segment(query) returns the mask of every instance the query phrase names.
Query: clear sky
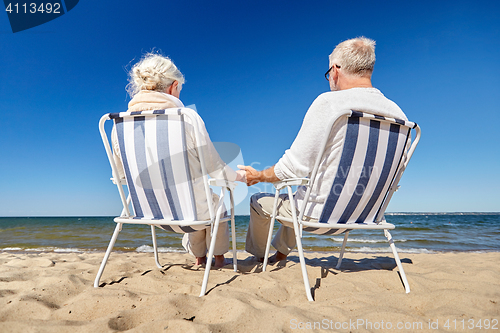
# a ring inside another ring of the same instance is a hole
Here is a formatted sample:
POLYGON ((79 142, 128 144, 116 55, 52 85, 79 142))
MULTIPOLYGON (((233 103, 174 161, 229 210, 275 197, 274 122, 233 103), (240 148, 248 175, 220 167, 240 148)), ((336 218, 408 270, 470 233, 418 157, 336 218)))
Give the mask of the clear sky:
MULTIPOLYGON (((410 119, 422 127, 422 139, 387 212, 413 212, 500 211, 500 150, 497 143, 500 88, 500 1, 494 1, 239 1, 193 1, 110 1, 81 0, 75 8, 55 20, 22 32, 12 33, 6 13, 0 15, 0 108, 2 112, 0 138, 0 216, 118 215, 121 211, 118 193, 109 180, 110 170, 98 131, 98 121, 104 113, 126 111, 129 98, 126 93, 127 69, 146 52, 156 49, 172 58, 187 79, 180 96, 185 105, 195 104, 206 125, 212 140, 233 142, 241 147, 245 163, 261 169, 275 164, 295 138, 308 107, 317 96, 330 89, 323 75, 328 68, 328 56, 338 42, 361 35, 377 40, 377 59, 372 83, 403 109, 410 119)), ((250 188, 248 197, 237 206, 237 214, 249 214, 248 201, 250 194, 272 188, 259 184, 250 188)))

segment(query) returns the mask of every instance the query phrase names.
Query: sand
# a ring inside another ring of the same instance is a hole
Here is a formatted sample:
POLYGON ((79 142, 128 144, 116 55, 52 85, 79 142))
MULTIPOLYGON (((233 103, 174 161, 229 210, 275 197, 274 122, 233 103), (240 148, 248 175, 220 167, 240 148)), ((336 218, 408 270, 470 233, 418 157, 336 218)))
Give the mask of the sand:
POLYGON ((314 287, 315 302, 307 302, 297 253, 293 251, 287 262, 276 263, 266 272, 261 272, 261 265, 245 253, 239 253, 239 272, 234 272, 231 265, 211 272, 206 296, 198 298, 204 269, 195 265, 191 255, 180 253, 160 253, 163 270, 156 268, 152 253, 112 253, 102 278, 100 288, 94 288, 92 284, 104 253, 4 253, 0 254, 0 332, 107 332, 120 331, 143 332, 342 332, 494 332, 500 330, 500 253, 472 253, 400 254, 412 291, 406 295, 391 253, 347 253, 340 270, 335 269, 338 254, 306 253, 310 284, 314 287))

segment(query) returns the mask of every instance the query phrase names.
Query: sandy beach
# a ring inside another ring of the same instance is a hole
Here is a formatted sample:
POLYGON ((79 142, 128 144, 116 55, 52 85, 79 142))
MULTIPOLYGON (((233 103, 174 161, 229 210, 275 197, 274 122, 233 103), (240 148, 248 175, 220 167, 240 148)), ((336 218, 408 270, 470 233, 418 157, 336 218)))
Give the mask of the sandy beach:
POLYGON ((191 255, 180 253, 160 253, 163 270, 156 268, 152 253, 112 253, 102 278, 100 288, 94 288, 92 284, 104 253, 17 253, 1 252, 0 257, 0 332, 108 332, 119 331, 144 332, 294 332, 298 331, 375 332, 472 332, 497 331, 500 327, 500 252, 477 253, 400 254, 411 288, 410 294, 405 293, 391 253, 346 253, 341 270, 335 269, 338 254, 307 253, 308 273, 316 302, 307 302, 296 252, 290 254, 289 261, 273 264, 267 272, 261 272, 261 265, 244 253, 239 253, 239 271, 234 273, 231 265, 211 271, 207 296, 198 298, 204 269, 195 265, 191 255))

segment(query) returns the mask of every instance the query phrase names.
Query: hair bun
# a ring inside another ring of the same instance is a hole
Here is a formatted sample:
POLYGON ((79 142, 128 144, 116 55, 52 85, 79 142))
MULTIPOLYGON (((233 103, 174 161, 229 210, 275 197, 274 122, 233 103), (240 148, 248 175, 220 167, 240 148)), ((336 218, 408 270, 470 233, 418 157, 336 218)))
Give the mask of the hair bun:
POLYGON ((181 85, 185 82, 183 75, 169 58, 155 53, 148 53, 137 63, 133 67, 129 74, 129 83, 127 86, 127 90, 132 97, 141 90, 150 90, 164 92, 174 81, 178 81, 181 85))

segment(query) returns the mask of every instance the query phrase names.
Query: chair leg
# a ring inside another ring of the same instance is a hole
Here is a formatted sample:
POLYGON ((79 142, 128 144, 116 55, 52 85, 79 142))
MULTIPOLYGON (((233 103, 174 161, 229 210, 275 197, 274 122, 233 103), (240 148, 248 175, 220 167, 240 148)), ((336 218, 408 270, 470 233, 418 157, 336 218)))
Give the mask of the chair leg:
POLYGON ((236 273, 237 271, 237 261, 236 242, 235 221, 234 200, 233 194, 231 190, 229 190, 230 194, 231 214, 231 227, 232 237, 233 257, 233 268, 236 273))
POLYGON ((104 257, 100 267, 97 274, 96 278, 94 282, 94 287, 97 288, 99 287, 99 282, 106 265, 108 259, 113 248, 119 233, 120 232, 122 227, 122 223, 117 223, 113 235, 111 239, 104 257))
POLYGON ((156 235, 155 230, 155 226, 151 225, 151 228, 153 245, 155 260, 156 264, 158 268, 162 269, 162 265, 159 262, 159 257, 158 252, 156 235))
POLYGON ((264 257, 263 265, 262 269, 263 273, 265 271, 267 266, 270 248, 272 237, 272 235, 274 227, 275 217, 277 214, 277 204, 279 196, 279 190, 276 190, 274 202, 273 207, 273 211, 271 220, 269 228, 268 236, 266 245, 266 249, 264 257))
POLYGON ((394 255, 395 259, 396 262, 404 285, 406 293, 409 293, 410 291, 409 283, 408 282, 401 262, 398 254, 392 237, 388 230, 384 229, 384 233, 388 241, 394 255))
POLYGON ((340 269, 341 264, 345 250, 346 245, 348 237, 349 231, 346 231, 345 234, 342 246, 341 251, 339 255, 338 262, 336 266, 336 269, 340 269))
POLYGON ((306 293, 307 299, 310 301, 314 301, 313 296, 312 298, 311 290, 308 277, 305 261, 302 245, 301 240, 298 233, 298 230, 295 230, 296 236, 297 250, 298 250, 301 267, 306 293))
POLYGON ((313 297, 312 297, 310 285, 308 277, 302 245, 301 240, 300 233, 293 196, 292 190, 291 186, 287 186, 290 204, 290 208, 292 213, 294 230, 296 241, 301 267, 307 298, 310 301, 314 301, 313 297))
POLYGON ((216 238, 218 231, 219 226, 220 214, 222 209, 222 205, 217 211, 216 216, 216 220, 213 227, 212 234, 209 251, 208 254, 207 259, 201 291, 199 297, 201 297, 205 295, 207 287, 213 256, 215 247, 216 238))

